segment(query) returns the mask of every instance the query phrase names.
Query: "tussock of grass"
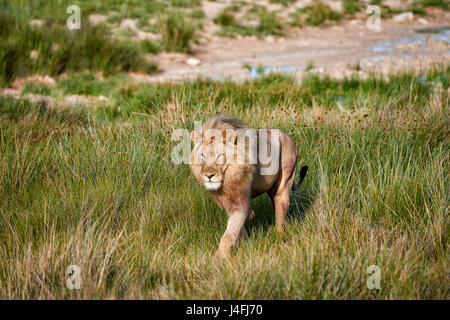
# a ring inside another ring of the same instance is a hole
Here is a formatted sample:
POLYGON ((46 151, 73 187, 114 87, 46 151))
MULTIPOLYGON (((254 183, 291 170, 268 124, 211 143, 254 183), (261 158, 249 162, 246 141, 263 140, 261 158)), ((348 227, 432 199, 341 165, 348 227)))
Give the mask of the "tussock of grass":
POLYGON ((344 13, 349 15, 353 15, 361 9, 361 5, 358 0, 343 0, 342 3, 344 11, 344 13))
POLYGON ((312 5, 298 10, 290 15, 293 22, 289 23, 293 26, 300 27, 307 25, 318 26, 330 21, 338 21, 341 17, 339 13, 331 9, 331 7, 319 0, 315 0, 312 5))
POLYGON ((282 31, 283 27, 275 12, 268 12, 264 10, 260 13, 260 25, 258 29, 258 32, 262 34, 268 35, 269 34, 282 35, 282 31))
MULTIPOLYGON (((420 75, 402 74, 387 79, 375 76, 365 79, 351 78, 340 81, 325 77, 310 76, 298 84, 288 77, 274 74, 244 83, 201 81, 177 84, 123 84, 109 94, 113 100, 108 108, 69 107, 0 97, 0 297, 5 299, 20 298, 131 298, 340 299, 449 299, 449 290, 445 278, 448 273, 449 112, 448 107, 449 69, 438 68, 425 73, 427 81, 419 81, 420 75), (299 162, 311 166, 301 190, 292 195, 287 233, 279 238, 272 229, 274 218, 267 199, 262 197, 251 202, 257 216, 246 224, 251 234, 249 241, 240 243, 230 261, 219 264, 212 256, 226 224, 226 216, 194 180, 187 165, 174 165, 170 159, 171 150, 179 142, 170 140, 174 128, 192 129, 194 120, 202 120, 217 112, 237 116, 253 127, 277 127, 289 133, 299 147, 299 162), (66 271, 71 264, 81 268, 81 290, 67 290, 66 271), (366 287, 369 265, 380 266, 382 288, 371 290, 366 287)), ((53 90, 84 86, 60 82, 53 90)), ((91 85, 100 80, 68 75, 86 83, 91 85)))
POLYGON ((190 44, 194 37, 195 27, 193 23, 186 20, 183 15, 177 12, 169 13, 160 23, 160 31, 162 35, 162 45, 165 50, 169 52, 190 52, 190 44))
POLYGON ((68 30, 64 24, 45 24, 41 27, 34 27, 29 25, 27 21, 16 15, 11 10, 2 12, 0 41, 0 85, 8 85, 15 76, 23 77, 29 74, 41 73, 53 75, 57 75, 66 72, 88 70, 92 71, 101 70, 106 76, 123 71, 142 71, 150 73, 156 71, 156 65, 146 62, 143 56, 139 54, 137 47, 131 43, 113 40, 109 35, 109 30, 103 26, 92 26, 86 23, 80 30, 68 30), (31 55, 33 51, 35 56, 31 55))
POLYGON ((305 69, 305 71, 310 71, 315 68, 314 62, 312 61, 310 61, 307 65, 305 69))
POLYGON ((316 1, 309 7, 305 8, 304 12, 308 15, 305 21, 306 24, 316 26, 330 20, 339 20, 340 16, 337 12, 333 10, 326 4, 320 1, 316 1))
POLYGON ((235 21, 235 19, 234 15, 232 11, 228 9, 224 9, 214 20, 214 22, 222 26, 230 26, 234 25, 235 21))
POLYGON ((233 37, 237 34, 249 36, 283 35, 283 25, 275 12, 269 12, 263 7, 255 5, 248 10, 240 22, 235 19, 232 7, 227 8, 220 13, 214 20, 214 22, 222 26, 221 35, 229 36, 233 37), (254 26, 250 24, 254 22, 254 26))
POLYGON ((14 78, 38 73, 54 75, 69 72, 79 72, 84 70, 101 71, 107 76, 121 72, 134 71, 153 73, 157 70, 157 63, 146 60, 145 53, 155 54, 163 50, 187 52, 195 30, 202 27, 198 20, 203 19, 203 13, 199 7, 201 1, 193 0, 172 0, 168 3, 157 1, 130 0, 125 4, 121 1, 98 1, 86 0, 79 4, 81 11, 81 30, 69 30, 66 25, 66 20, 69 16, 66 11, 68 4, 43 0, 29 1, 16 1, 8 0, 0 3, 0 86, 9 85, 14 78), (138 19, 138 27, 148 31, 163 33, 163 43, 150 42, 146 40, 138 42, 130 39, 136 32, 130 29, 121 30, 113 37, 111 31, 125 18, 130 19, 138 19), (150 19, 158 19, 169 12, 169 17, 161 30, 157 30, 157 26, 148 24, 150 19), (106 22, 99 25, 90 25, 89 14, 102 14, 106 16, 106 22), (178 19, 180 14, 168 10, 168 6, 188 11, 187 17, 194 22, 178 19), (32 19, 37 19, 37 24, 30 26, 32 19))
POLYGON ((172 6, 179 7, 190 7, 199 6, 200 4, 200 0, 169 0, 169 1, 172 6))
POLYGON ((36 84, 31 82, 27 82, 22 92, 23 94, 30 93, 43 95, 48 96, 50 96, 52 92, 52 89, 46 85, 44 84, 36 84))
POLYGON ((157 42, 152 41, 144 39, 145 40, 141 40, 139 43, 140 48, 143 52, 148 53, 156 54, 160 52, 161 50, 160 44, 157 42))
POLYGON ((295 2, 297 1, 295 0, 271 0, 268 2, 275 3, 279 3, 286 6, 295 2))
POLYGON ((119 83, 123 81, 123 77, 119 77, 109 78, 105 81, 100 80, 96 78, 93 74, 87 73, 80 74, 76 74, 60 80, 57 87, 62 90, 62 94, 68 94, 91 95, 97 96, 102 95, 106 95, 118 87, 119 83))

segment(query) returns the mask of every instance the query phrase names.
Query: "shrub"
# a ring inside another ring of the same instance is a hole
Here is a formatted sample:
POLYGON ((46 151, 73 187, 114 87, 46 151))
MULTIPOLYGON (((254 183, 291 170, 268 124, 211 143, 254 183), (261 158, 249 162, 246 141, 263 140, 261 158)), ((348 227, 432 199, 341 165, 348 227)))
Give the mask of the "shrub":
POLYGON ((307 24, 316 26, 321 24, 328 20, 339 20, 340 17, 338 13, 330 8, 330 6, 320 1, 315 1, 310 7, 306 8, 308 16, 307 15, 306 22, 307 24))
POLYGON ((344 13, 347 14, 352 15, 359 11, 361 8, 360 4, 359 4, 358 0, 343 0, 342 4, 343 4, 344 13))
POLYGON ((260 25, 258 29, 261 34, 281 34, 282 32, 282 25, 274 12, 270 12, 270 13, 265 10, 260 13, 260 25))
POLYGON ((215 23, 224 26, 230 26, 234 25, 235 21, 235 18, 233 13, 226 9, 222 11, 214 20, 215 23))

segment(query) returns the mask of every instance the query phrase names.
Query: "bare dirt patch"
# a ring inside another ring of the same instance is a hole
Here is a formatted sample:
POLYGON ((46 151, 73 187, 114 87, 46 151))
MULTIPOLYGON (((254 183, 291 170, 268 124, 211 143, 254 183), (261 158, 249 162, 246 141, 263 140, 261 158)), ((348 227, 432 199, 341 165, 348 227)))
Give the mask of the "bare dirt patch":
MULTIPOLYGON (((252 36, 231 38, 219 37, 210 32, 205 31, 208 40, 194 47, 193 55, 177 54, 176 58, 167 54, 159 54, 154 58, 159 63, 161 71, 153 76, 141 75, 138 80, 146 82, 161 81, 177 81, 196 78, 227 79, 241 81, 255 76, 248 67, 290 68, 294 76, 300 78, 307 72, 327 73, 337 77, 341 77, 356 72, 363 75, 371 71, 376 71, 385 74, 403 70, 417 70, 437 63, 446 64, 450 61, 450 46, 448 34, 444 35, 417 33, 418 29, 425 27, 423 18, 414 17, 413 22, 401 23, 388 19, 381 20, 381 32, 370 30, 366 25, 366 16, 362 15, 357 19, 345 21, 338 25, 326 27, 305 27, 301 29, 290 29, 284 37, 270 36, 259 38, 252 36), (193 56, 202 62, 198 65, 189 65, 186 61, 193 56), (314 68, 307 70, 307 66, 312 64, 314 68)), ((426 19, 426 28, 448 27, 447 23, 450 19, 450 13, 441 11, 426 19)), ((224 6, 217 4, 208 4, 209 9, 204 11, 206 15, 213 15, 224 6)))

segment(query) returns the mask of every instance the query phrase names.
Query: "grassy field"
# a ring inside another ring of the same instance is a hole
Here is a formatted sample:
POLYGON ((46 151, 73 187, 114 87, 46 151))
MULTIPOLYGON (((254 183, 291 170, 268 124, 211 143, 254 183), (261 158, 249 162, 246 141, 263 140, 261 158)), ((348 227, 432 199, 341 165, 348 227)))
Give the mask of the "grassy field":
POLYGON ((449 162, 450 148, 449 91, 450 67, 437 66, 420 74, 399 74, 386 79, 374 75, 366 79, 350 78, 339 80, 311 75, 298 84, 287 76, 271 75, 245 83, 199 81, 176 84, 131 84, 121 75, 103 80, 87 74, 71 74, 53 87, 27 85, 24 92, 36 92, 54 97, 55 102, 31 102, 25 99, 0 98, 0 299, 68 299, 90 298, 209 299, 449 299, 449 162), (173 165, 169 154, 178 141, 170 141, 175 128, 192 129, 194 120, 203 120, 216 113, 229 114, 240 118, 253 127, 277 127, 291 134, 299 148, 299 165, 308 164, 310 170, 300 190, 292 197, 286 234, 278 236, 274 229, 274 215, 265 196, 251 202, 257 217, 246 223, 251 239, 240 243, 229 261, 215 261, 213 255, 226 225, 226 215, 213 202, 204 188, 196 184, 187 165, 173 165), (85 105, 69 106, 60 98, 69 93, 107 96, 108 100, 85 105), (81 272, 81 290, 69 290, 66 286, 69 265, 78 265, 81 272), (366 271, 370 265, 379 266, 381 274, 380 289, 369 289, 366 283, 371 274, 366 271))
MULTIPOLYGON (((24 77, 35 74, 47 74, 52 76, 83 71, 96 73, 101 72, 106 76, 112 76, 122 72, 138 72, 150 74, 159 71, 158 58, 154 55, 160 52, 172 52, 193 53, 192 47, 209 37, 201 34, 207 21, 199 0, 154 0, 150 1, 136 0, 79 0, 75 2, 67 0, 2 0, 0 4, 0 87, 11 85, 15 77, 24 77), (80 9, 80 29, 70 31, 65 24, 71 15, 66 9, 75 3, 80 9), (98 21, 91 20, 92 16, 97 16, 98 21)), ((239 35, 263 37, 270 35, 284 36, 290 28, 311 25, 315 26, 340 23, 344 19, 351 18, 358 13, 364 15, 366 6, 356 0, 342 0, 342 12, 335 11, 327 4, 319 0, 304 8, 295 10, 286 17, 282 18, 279 11, 269 12, 264 5, 235 0, 210 20, 220 29, 213 35, 234 37, 239 35)), ((381 6, 384 19, 405 11, 412 11, 417 15, 428 15, 427 8, 438 8, 448 11, 448 0, 415 0, 401 9, 388 7, 380 0, 370 2, 381 6)), ((288 5, 294 1, 288 0, 271 0, 270 2, 288 5)))
POLYGON ((80 29, 70 31, 65 25, 71 14, 66 12, 67 8, 74 3, 67 0, 48 1, 44 0, 29 1, 25 0, 7 0, 0 2, 0 86, 9 85, 15 76, 23 77, 37 73, 49 74, 53 76, 68 72, 80 71, 101 72, 107 76, 121 72, 134 71, 144 72, 150 74, 158 70, 158 65, 152 55, 161 51, 169 51, 189 52, 191 43, 194 39, 194 31, 202 28, 201 19, 204 13, 198 9, 200 1, 194 0, 176 0, 154 1, 130 0, 125 1, 113 0, 80 0, 75 3, 80 9, 80 29), (136 19, 138 31, 161 35, 157 40, 141 39, 136 37, 136 31, 128 27, 120 28, 120 22, 124 19, 136 19), (105 21, 92 24, 89 15, 104 15, 105 21))

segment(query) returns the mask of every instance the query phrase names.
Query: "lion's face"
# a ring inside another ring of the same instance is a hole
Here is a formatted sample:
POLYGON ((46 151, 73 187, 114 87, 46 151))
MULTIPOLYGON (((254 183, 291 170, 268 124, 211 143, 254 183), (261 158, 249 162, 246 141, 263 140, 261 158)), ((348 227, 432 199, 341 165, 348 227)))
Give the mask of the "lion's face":
POLYGON ((220 189, 224 180, 225 172, 227 168, 225 150, 225 145, 221 143, 212 143, 208 144, 202 144, 198 152, 198 158, 197 160, 201 167, 200 174, 203 181, 205 188, 211 191, 216 191, 220 189))

